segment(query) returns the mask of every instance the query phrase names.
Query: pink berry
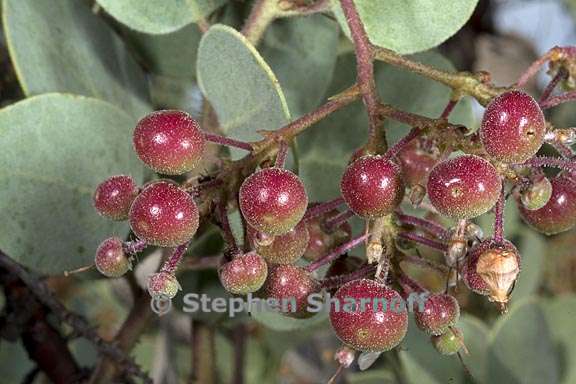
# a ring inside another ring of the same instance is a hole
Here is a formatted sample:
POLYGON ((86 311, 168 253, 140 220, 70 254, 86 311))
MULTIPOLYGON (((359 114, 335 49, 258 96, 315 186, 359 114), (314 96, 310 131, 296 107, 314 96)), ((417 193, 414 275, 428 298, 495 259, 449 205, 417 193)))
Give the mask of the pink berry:
POLYGON ((419 141, 414 140, 403 148, 397 156, 403 171, 404 179, 408 186, 412 186, 426 184, 426 181, 431 170, 437 162, 437 158, 427 151, 421 148, 419 141))
POLYGON ((502 94, 493 99, 487 107, 485 111, 480 130, 480 138, 487 153, 496 160, 508 163, 521 163, 527 160, 537 153, 543 143, 546 126, 544 116, 537 102, 529 95, 520 91, 511 91, 502 94))
POLYGON ((404 194, 404 186, 400 167, 390 160, 382 156, 365 156, 355 161, 346 168, 341 181, 341 188, 342 196, 350 208, 358 215, 365 218, 376 218, 384 216, 390 213, 399 205, 403 198, 404 194))
POLYGON ((560 175, 550 180, 552 187, 552 193, 547 203, 539 209, 533 210, 526 209, 523 204, 518 204, 519 209, 521 216, 525 222, 535 229, 548 235, 556 234, 571 229, 576 223, 576 180, 566 175, 560 175))
POLYGON ((224 288, 229 292, 235 294, 246 294, 255 292, 262 287, 266 279, 268 272, 268 268, 264 258, 253 252, 235 257, 230 261, 222 265, 219 269, 219 278, 224 288))
MULTIPOLYGON (((331 250, 345 243, 350 240, 352 231, 351 226, 347 221, 332 230, 328 231, 325 225, 328 221, 340 213, 336 208, 325 214, 306 221, 309 235, 309 241, 303 257, 309 261, 313 261, 325 255, 331 250)), ((318 204, 319 203, 313 203, 309 205, 309 209, 318 204)))
POLYGON ((320 292, 320 287, 317 281, 312 278, 308 272, 299 267, 291 265, 276 265, 270 267, 268 277, 262 289, 263 294, 266 298, 275 299, 283 310, 283 314, 288 316, 300 318, 308 317, 314 314, 307 311, 309 295, 320 292))
POLYGON ((333 329, 340 340, 356 350, 370 352, 382 352, 390 350, 398 345, 403 339, 407 332, 408 318, 407 310, 403 299, 395 290, 388 288, 384 285, 375 281, 366 279, 360 279, 346 283, 336 292, 334 299, 338 300, 340 309, 335 303, 331 303, 330 314, 330 319, 333 329), (357 305, 353 310, 345 305, 353 301, 357 305), (362 306, 362 299, 370 301, 362 306), (373 305, 376 298, 376 307, 373 305), (385 304, 382 299, 386 300, 385 304))
POLYGON ((138 237, 151 245, 167 247, 175 247, 188 241, 194 236, 199 224, 199 214, 197 206, 191 196, 172 182, 159 181, 146 186, 135 200, 130 210, 130 224, 133 231, 138 237))
MULTIPOLYGON (((308 245, 309 239, 308 228, 307 230, 306 222, 302 221, 297 225, 285 234, 281 235, 275 236, 270 244, 266 245, 259 242, 254 242, 254 248, 257 253, 266 259, 267 262, 275 264, 292 264, 302 257, 308 245)), ((251 237, 255 235, 254 230, 250 228, 248 232, 252 232, 251 237)))
POLYGON ((164 174, 177 175, 190 171, 198 165, 202 157, 205 146, 205 138, 197 122, 187 112, 172 110, 155 111, 141 119, 135 129, 133 136, 133 142, 135 150, 141 160, 154 171, 164 174))
POLYGON ((152 298, 171 299, 175 297, 181 287, 176 277, 172 274, 164 271, 160 271, 149 276, 147 284, 149 293, 152 298))
POLYGON ((119 175, 110 177, 97 186, 93 198, 94 206, 99 213, 114 220, 127 220, 131 204, 138 194, 139 190, 132 177, 124 175, 119 175))
POLYGON ((467 219, 476 217, 490 210, 495 204, 499 198, 502 184, 500 177, 494 167, 487 161, 477 156, 471 155, 465 155, 444 161, 434 167, 429 176, 427 186, 428 195, 431 203, 440 213, 455 219, 467 219))
POLYGON ((423 311, 415 311, 415 317, 416 325, 423 331, 431 335, 440 335, 448 331, 449 327, 454 326, 458 320, 460 312, 458 301, 453 296, 446 294, 431 294, 426 300, 423 311))
POLYGON ((505 304, 508 302, 509 296, 520 271, 520 256, 516 248, 511 242, 504 240, 500 243, 492 239, 487 239, 476 245, 470 250, 461 271, 463 280, 469 289, 481 295, 488 296, 490 300, 498 303, 505 304))
POLYGON ((131 263, 124 251, 123 246, 123 242, 118 238, 112 237, 103 241, 99 246, 96 252, 95 263, 97 270, 105 276, 110 277, 118 277, 122 276, 131 269, 131 263))
POLYGON ((246 178, 239 190, 239 207, 248 224, 258 231, 271 235, 281 235, 287 233, 298 224, 304 215, 308 202, 307 195, 302 181, 293 173, 284 169, 274 167, 263 169, 246 178))

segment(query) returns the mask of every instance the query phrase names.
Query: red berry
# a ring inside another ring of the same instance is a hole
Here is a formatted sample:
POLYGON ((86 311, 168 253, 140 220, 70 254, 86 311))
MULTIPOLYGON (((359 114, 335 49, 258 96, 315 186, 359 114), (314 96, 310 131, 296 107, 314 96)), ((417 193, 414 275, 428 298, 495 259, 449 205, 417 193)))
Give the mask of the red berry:
POLYGON ((248 224, 258 231, 271 235, 281 235, 287 233, 298 224, 304 215, 308 202, 307 195, 302 181, 293 173, 284 169, 274 167, 261 170, 246 178, 239 191, 239 207, 248 224))
MULTIPOLYGON (((254 243, 254 248, 257 253, 266 259, 267 262, 275 264, 292 264, 302 257, 308 245, 309 237, 306 222, 302 221, 286 234, 275 236, 270 244, 266 245, 256 241, 254 243)), ((249 233, 251 232, 251 238, 255 235, 253 229, 249 228, 249 233)))
POLYGON ((424 306, 424 311, 415 311, 415 317, 416 325, 423 331, 431 335, 440 335, 448 331, 449 327, 454 326, 458 320, 460 312, 458 301, 453 296, 446 294, 432 294, 426 299, 424 306))
POLYGON ((110 177, 97 186, 93 198, 94 206, 99 213, 114 220, 124 220, 128 218, 130 207, 133 201, 138 194, 139 190, 132 177, 124 175, 120 175, 110 177))
POLYGON ((188 241, 194 236, 199 224, 199 213, 195 202, 189 194, 171 182, 159 181, 146 186, 135 200, 130 210, 130 224, 134 233, 141 239, 152 245, 167 247, 175 247, 188 241))
MULTIPOLYGON (((325 227, 325 223, 340 213, 336 208, 323 215, 318 216, 306 221, 309 235, 309 241, 303 257, 308 260, 313 261, 325 255, 331 250, 347 242, 351 239, 351 235, 352 231, 351 226, 347 221, 343 223, 328 233, 325 227)), ((309 205, 309 209, 318 204, 319 203, 313 203, 309 205)))
POLYGON ((426 183, 427 178, 431 170, 437 162, 437 158, 427 151, 421 148, 419 141, 414 140, 407 145, 407 146, 403 148, 397 156, 403 171, 404 179, 408 186, 413 186, 426 183))
POLYGON ((576 181, 565 175, 560 175, 550 180, 552 187, 552 193, 547 203, 539 209, 535 210, 528 210, 522 204, 518 204, 521 216, 525 222, 535 229, 548 235, 560 233, 572 228, 576 223, 576 181))
POLYGON ((123 275, 131 269, 131 263, 124 251, 123 246, 123 242, 118 238, 112 237, 103 241, 99 246, 96 252, 95 263, 97 270, 105 276, 110 277, 119 277, 123 275))
POLYGON ((487 161, 477 156, 471 155, 465 155, 444 161, 436 165, 431 172, 427 184, 428 195, 431 203, 441 214, 457 219, 467 219, 476 217, 490 210, 495 204, 499 198, 502 184, 500 177, 494 167, 487 161))
POLYGON ((235 257, 230 261, 222 265, 219 269, 219 278, 224 288, 229 292, 235 294, 246 294, 255 292, 262 287, 266 279, 268 272, 268 268, 264 259, 256 253, 252 252, 235 257))
POLYGON ((163 110, 154 112, 141 119, 135 129, 133 136, 133 142, 135 150, 141 160, 148 166, 155 171, 163 174, 174 175, 182 174, 195 168, 201 160, 205 146, 205 138, 197 122, 186 112, 173 110, 163 110))
POLYGON ((177 293, 181 288, 180 284, 174 275, 170 273, 164 271, 160 271, 149 276, 147 285, 149 294, 153 298, 167 299, 171 299, 175 297, 177 293))
POLYGON ((455 354, 460 351, 463 346, 463 334, 461 330, 457 328, 453 327, 441 335, 431 337, 431 341, 435 349, 441 354, 446 356, 455 354))
POLYGON ((320 292, 320 286, 317 281, 312 278, 308 272, 299 267, 291 265, 276 265, 270 267, 268 277, 262 289, 263 295, 268 298, 277 300, 280 307, 284 310, 283 314, 288 316, 300 318, 304 317, 308 317, 314 314, 307 311, 309 295, 320 292))
POLYGON ((540 148, 543 142, 546 129, 546 125, 543 113, 538 104, 532 97, 522 91, 511 91, 502 94, 493 99, 487 107, 482 122, 480 130, 480 138, 487 153, 495 159, 508 163, 521 163, 532 157, 540 148))
POLYGON ((358 215, 365 218, 374 218, 381 217, 390 213, 399 205, 403 198, 404 194, 404 186, 400 167, 389 159, 381 156, 365 156, 355 161, 346 168, 341 181, 341 188, 342 196, 350 208, 358 215))
POLYGON ((408 316, 405 303, 400 295, 395 291, 376 281, 365 279, 359 279, 347 283, 338 290, 334 297, 340 304, 338 309, 336 303, 331 303, 330 314, 330 320, 335 333, 342 342, 359 351, 376 352, 382 352, 390 350, 398 345, 406 335, 408 322, 408 316), (352 312, 350 308, 346 308, 346 303, 352 302, 356 302, 356 307, 352 312), (368 304, 362 305, 361 299, 369 300, 368 304), (374 299, 376 299, 377 306, 374 311, 374 299), (386 300, 385 304, 382 299, 386 300))
POLYGON ((508 302, 509 296, 520 271, 520 256, 516 248, 511 242, 504 240, 499 243, 492 239, 488 239, 483 241, 472 248, 467 255, 466 261, 462 268, 462 274, 463 280, 469 289, 479 294, 487 296, 492 301, 504 304, 508 302))

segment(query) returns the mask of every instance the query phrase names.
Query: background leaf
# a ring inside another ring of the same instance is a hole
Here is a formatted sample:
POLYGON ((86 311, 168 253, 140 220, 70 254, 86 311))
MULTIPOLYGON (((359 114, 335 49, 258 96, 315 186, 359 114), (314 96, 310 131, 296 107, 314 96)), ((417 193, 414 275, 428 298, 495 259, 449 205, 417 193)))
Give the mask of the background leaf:
MULTIPOLYGON (((212 27, 202 38, 198 52, 197 77, 201 89, 217 113, 220 127, 228 136, 245 141, 262 139, 257 130, 274 130, 286 124, 289 120, 289 114, 285 98, 274 74, 253 46, 238 32, 232 28, 220 24, 212 27)), ((232 150, 233 157, 239 157, 247 152, 232 150)))
POLYGON ((576 338, 576 327, 574 327, 574 319, 576 319, 576 296, 572 295, 567 295, 544 301, 544 311, 558 356, 561 363, 561 375, 559 383, 568 384, 576 382, 576 345, 574 341, 576 338))
POLYGON ((268 328, 275 331, 281 331, 286 332, 306 329, 324 324, 328 321, 328 312, 324 311, 320 312, 309 318, 305 319, 298 319, 289 317, 273 311, 254 311, 251 315, 252 318, 258 322, 264 325, 268 328))
POLYGON ((143 169, 132 150, 131 133, 136 122, 133 118, 108 103, 95 99, 63 94, 47 94, 22 101, 0 111, 0 209, 0 213, 4 219, 0 233, 0 249, 25 265, 45 273, 57 273, 92 263, 95 250, 100 241, 111 235, 123 236, 127 235, 127 225, 123 223, 114 223, 99 216, 92 206, 92 194, 98 183, 113 174, 131 174, 137 183, 142 181, 143 169))
POLYGON ((126 49, 123 43, 107 25, 92 13, 87 3, 73 0, 3 0, 3 23, 10 54, 21 85, 27 96, 51 92, 66 92, 96 97, 118 106, 138 118, 150 110, 145 75, 126 49))
POLYGON ((97 0, 98 4, 102 6, 106 11, 120 22, 137 31, 153 34, 163 34, 172 32, 177 30, 208 15, 226 2, 226 0, 97 0))
MULTIPOLYGON (((458 31, 472 15, 478 0, 454 0, 448 1, 426 0, 388 0, 384 1, 364 0, 354 0, 371 42, 376 45, 394 50, 402 54, 408 54, 426 50, 437 46, 458 31)), ((350 34, 338 0, 333 0, 333 10, 338 21, 347 35, 350 34)))
POLYGON ((521 256, 521 271, 513 292, 511 296, 512 304, 520 303, 522 298, 528 297, 536 293, 540 285, 544 267, 544 258, 546 254, 546 242, 540 234, 526 232, 516 243, 521 256))
POLYGON ((542 305, 538 301, 531 299, 518 304, 505 316, 498 320, 491 332, 490 338, 491 344, 488 351, 488 357, 487 382, 492 383, 528 384, 535 383, 557 383, 559 379, 559 362, 557 352, 554 348, 553 343, 542 305))

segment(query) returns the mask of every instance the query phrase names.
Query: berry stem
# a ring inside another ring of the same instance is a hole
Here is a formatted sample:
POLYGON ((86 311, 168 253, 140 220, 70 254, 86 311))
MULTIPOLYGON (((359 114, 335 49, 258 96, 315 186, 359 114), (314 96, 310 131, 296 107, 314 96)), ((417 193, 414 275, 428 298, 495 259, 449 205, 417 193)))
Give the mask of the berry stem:
POLYGON ((233 139, 219 135, 210 133, 204 133, 205 138, 207 141, 226 146, 238 148, 251 152, 253 149, 252 145, 249 143, 233 139))
POLYGON ((536 156, 522 164, 518 164, 521 166, 538 167, 552 167, 574 172, 576 171, 576 162, 572 159, 567 159, 561 158, 540 156, 536 156))
POLYGON ((543 66, 550 58, 552 54, 552 50, 550 50, 531 64, 519 78, 516 83, 516 87, 520 88, 524 87, 529 80, 537 74, 541 66, 543 66))
POLYGON ((427 292, 427 289, 426 289, 416 281, 407 275, 399 268, 397 275, 399 283, 406 294, 413 292, 427 292))
POLYGON ((218 211, 219 219, 224 239, 225 242, 227 243, 230 250, 234 256, 239 253, 238 245, 235 237, 232 231, 228 217, 226 204, 226 200, 222 199, 219 204, 218 211))
POLYGON ((341 6, 350 30, 351 36, 354 43, 357 63, 357 77, 363 101, 367 110, 369 121, 369 136, 367 148, 375 152, 379 150, 385 151, 387 147, 385 132, 382 128, 382 121, 378 111, 380 100, 375 83, 373 63, 374 57, 374 49, 369 40, 353 0, 340 0, 341 6))
POLYGON ((418 227, 428 232, 438 238, 441 239, 445 237, 447 232, 442 226, 432 221, 425 219, 409 215, 398 213, 396 216, 401 223, 410 225, 418 227))
POLYGON ((454 108, 457 104, 459 100, 457 99, 451 98, 444 109, 440 116, 441 119, 448 119, 449 115, 450 115, 454 108))
POLYGON ((348 221, 351 217, 355 216, 355 213, 350 209, 346 210, 333 217, 327 220, 326 219, 325 225, 324 227, 327 232, 330 233, 340 226, 348 221))
POLYGON ((139 239, 135 239, 137 240, 124 242, 123 246, 124 250, 127 254, 133 255, 138 253, 144 250, 147 246, 147 244, 145 240, 139 239))
POLYGON ((344 203, 344 199, 341 197, 339 197, 334 199, 314 206, 308 209, 305 214, 303 220, 309 220, 322 215, 338 207, 344 203))
POLYGON ((550 81, 542 93, 539 100, 539 104, 545 103, 544 102, 548 99, 559 82, 566 79, 568 77, 568 73, 562 66, 557 73, 550 81))
POLYGON ((561 104, 567 102, 576 100, 576 91, 569 91, 557 96, 552 97, 548 98, 548 99, 540 104, 541 108, 543 109, 547 109, 561 104))
POLYGON ((171 274, 169 275, 174 275, 176 271, 179 264, 188 248, 190 242, 181 245, 175 248, 173 252, 163 265, 160 272, 165 272, 171 274))
POLYGON ((403 253, 401 261, 433 269, 443 274, 449 273, 449 268, 442 264, 439 264, 421 257, 409 255, 403 253))
POLYGON ((373 273, 376 269, 376 265, 365 265, 357 270, 348 274, 344 274, 326 278, 320 281, 321 286, 324 288, 336 288, 346 283, 369 275, 373 273))
POLYGON ((336 248, 332 251, 314 262, 310 264, 305 268, 308 272, 312 272, 324 265, 331 262, 335 259, 349 250, 357 246, 363 242, 368 238, 369 234, 365 234, 355 238, 348 242, 336 248))
POLYGON ((504 186, 502 186, 500 196, 494 208, 495 219, 494 222, 494 232, 493 236, 496 243, 502 243, 504 239, 504 215, 505 197, 505 193, 504 186))
POLYGON ((417 127, 413 127, 408 134, 401 139, 395 144, 386 152, 385 157, 389 158, 393 158, 397 156, 400 151, 413 140, 421 133, 421 129, 417 127))
POLYGON ((288 152, 289 147, 286 141, 281 141, 279 144, 279 148, 278 152, 276 156, 275 165, 275 167, 279 168, 283 168, 285 164, 288 152))
POLYGON ((435 249, 445 252, 447 248, 445 244, 425 237, 411 232, 399 232, 398 237, 418 243, 429 247, 435 249))

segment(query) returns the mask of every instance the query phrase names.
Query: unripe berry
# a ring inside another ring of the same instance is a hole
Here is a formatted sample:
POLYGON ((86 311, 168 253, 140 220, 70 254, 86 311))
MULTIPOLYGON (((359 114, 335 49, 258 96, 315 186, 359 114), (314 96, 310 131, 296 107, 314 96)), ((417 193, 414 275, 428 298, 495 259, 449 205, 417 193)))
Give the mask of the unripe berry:
POLYGON ((276 265, 270 267, 268 277, 262 289, 262 293, 264 297, 277 300, 280 306, 287 305, 287 308, 281 308, 287 311, 281 313, 287 316, 295 317, 299 318, 308 317, 314 314, 307 311, 309 295, 320 292, 320 286, 318 282, 312 278, 308 272, 299 267, 291 265, 276 265))
MULTIPOLYGON (((325 223, 340 213, 337 209, 333 209, 325 214, 315 217, 306 221, 309 235, 309 241, 303 257, 308 260, 313 261, 325 255, 331 250, 347 242, 351 239, 351 235, 352 231, 351 226, 348 222, 344 222, 337 227, 328 232, 325 223)), ((315 206, 317 203, 309 204, 309 209, 315 206)))
POLYGON ((532 181, 532 183, 526 190, 521 192, 520 198, 523 208, 530 211, 539 209, 545 206, 549 202, 552 195, 552 184, 548 178, 542 175, 532 181))
POLYGON ((431 335, 440 335, 448 331, 449 327, 454 326, 459 319, 460 311, 458 302, 453 296, 446 294, 432 294, 426 299, 423 311, 415 311, 415 317, 416 325, 423 331, 431 335))
POLYGON ((487 107, 479 130, 482 143, 487 153, 494 159, 508 163, 521 163, 527 160, 537 153, 543 143, 546 127, 544 116, 537 102, 529 95, 520 91, 511 91, 502 94, 493 99, 487 107))
POLYGON ((538 210, 529 210, 519 203, 519 209, 521 216, 525 222, 538 231, 550 235, 563 232, 573 227, 576 223, 576 181, 567 175, 558 175, 550 180, 552 187, 552 191, 551 196, 546 204, 538 210))
POLYGON ((133 231, 138 237, 151 245, 167 247, 175 247, 188 241, 194 236, 199 224, 199 214, 198 209, 193 199, 188 193, 172 182, 159 181, 146 186, 134 201, 130 210, 130 224, 133 231))
POLYGON ((302 181, 293 173, 284 169, 274 167, 261 170, 253 174, 244 180, 239 192, 239 207, 248 224, 258 231, 271 235, 281 235, 287 233, 298 224, 304 215, 308 202, 307 195, 302 181))
POLYGON ((465 155, 447 160, 436 165, 431 172, 427 184, 428 195, 431 203, 440 213, 455 219, 467 219, 476 217, 486 212, 493 207, 499 198, 502 184, 500 177, 494 167, 487 161, 477 156, 471 155, 465 155))
POLYGON ((160 271, 149 276, 148 281, 148 291, 151 297, 156 299, 171 299, 175 297, 178 292, 181 288, 179 283, 174 275, 168 272, 160 271))
POLYGON ((164 110, 154 112, 141 119, 135 129, 133 136, 133 142, 136 153, 145 164, 155 171, 163 174, 178 175, 190 171, 195 168, 202 158, 205 146, 205 137, 197 122, 186 112, 173 110, 164 110))
POLYGON ((342 342, 357 350, 367 352, 382 352, 390 350, 398 345, 406 335, 408 322, 408 316, 406 306, 401 296, 395 291, 376 281, 365 279, 361 279, 347 282, 336 292, 334 299, 338 300, 340 309, 335 303, 331 303, 330 314, 330 320, 335 333, 342 342), (352 300, 357 304, 354 310, 347 308, 352 300), (361 299, 370 299, 369 303, 362 308, 361 299), (373 299, 378 299, 376 308, 374 304, 373 299), (382 299, 386 300, 385 304, 382 299))
POLYGON ((93 202, 96 209, 100 214, 114 220, 127 220, 131 204, 138 194, 139 190, 132 177, 124 175, 113 176, 100 183, 96 189, 93 198, 93 202))
POLYGON ((268 268, 264 259, 256 253, 252 252, 234 258, 230 261, 222 265, 219 269, 219 278, 224 288, 229 292, 235 294, 246 294, 255 292, 262 287, 266 279, 268 272, 268 268))
POLYGON ((118 238, 112 237, 103 241, 99 246, 96 252, 95 263, 97 270, 105 276, 110 277, 119 277, 123 275, 131 269, 131 263, 124 251, 123 246, 123 242, 118 238))
MULTIPOLYGON (((281 235, 275 236, 270 244, 263 244, 257 241, 253 241, 255 251, 260 255, 265 258, 267 262, 275 264, 292 264, 302 257, 308 245, 309 239, 308 229, 305 221, 301 221, 298 225, 285 234, 281 235)), ((249 228, 250 237, 252 238, 254 234, 254 230, 249 228)))
POLYGON ((413 140, 401 150, 397 156, 403 172, 404 179, 408 186, 415 186, 421 184, 425 184, 428 176, 431 170, 437 162, 437 158, 427 151, 421 148, 418 140, 413 140))
POLYGON ((381 217, 390 213, 399 205, 403 198, 404 194, 404 184, 402 180, 402 175, 400 167, 390 160, 382 156, 365 156, 351 163, 346 169, 341 180, 341 190, 342 196, 350 208, 358 215, 368 219, 381 217))
POLYGON ((471 290, 479 294, 488 296, 490 300, 498 303, 505 304, 508 302, 510 294, 520 271, 520 256, 516 248, 511 242, 504 240, 500 243, 498 243, 492 239, 487 239, 478 244, 471 249, 462 268, 462 276, 465 283, 471 290))
POLYGON ((441 354, 446 356, 451 355, 458 353, 463 346, 463 334, 460 329, 453 327, 448 330, 448 331, 441 335, 437 336, 432 336, 431 341, 435 349, 441 354))

